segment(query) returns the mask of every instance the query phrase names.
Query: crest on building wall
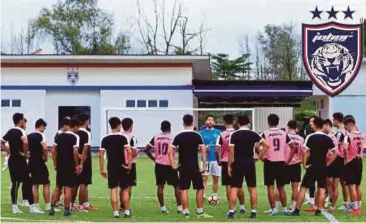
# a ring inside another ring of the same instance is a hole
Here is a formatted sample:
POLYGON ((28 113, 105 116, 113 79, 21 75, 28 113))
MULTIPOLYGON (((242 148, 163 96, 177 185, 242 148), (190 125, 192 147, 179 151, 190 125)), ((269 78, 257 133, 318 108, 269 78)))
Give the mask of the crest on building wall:
POLYGON ((79 78, 79 72, 77 68, 69 68, 67 71, 67 79, 70 84, 74 85, 78 82, 79 78))
MULTIPOLYGON (((363 24, 347 24, 331 21, 327 23, 317 24, 302 24, 302 49, 304 65, 309 76, 315 85, 325 93, 332 97, 337 95, 347 88, 352 82, 358 74, 362 62, 363 52, 363 24)), ((342 11, 345 21, 352 20, 353 11, 348 7, 346 11, 342 11)), ((337 14, 341 11, 335 11, 333 6, 330 11, 326 11, 328 14, 328 20, 333 19, 337 19, 337 14)), ((314 11, 310 11, 313 15, 313 19, 321 19, 322 12, 316 7, 314 11)))

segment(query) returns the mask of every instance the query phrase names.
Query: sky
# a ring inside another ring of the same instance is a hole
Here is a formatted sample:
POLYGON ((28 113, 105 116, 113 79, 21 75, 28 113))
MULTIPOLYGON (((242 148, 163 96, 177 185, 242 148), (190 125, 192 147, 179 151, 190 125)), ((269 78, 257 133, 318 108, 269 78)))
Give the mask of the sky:
MULTIPOLYGON (((204 18, 208 31, 205 35, 205 51, 213 53, 223 52, 233 56, 239 55, 240 51, 240 42, 243 42, 245 35, 249 35, 249 40, 251 50, 255 49, 256 38, 257 32, 262 31, 265 24, 274 24, 279 25, 289 23, 295 24, 295 32, 300 35, 302 23, 312 23, 327 22, 327 12, 322 12, 323 20, 312 21, 312 15, 309 11, 314 9, 316 4, 321 11, 330 11, 331 6, 334 6, 335 10, 346 11, 348 4, 352 10, 356 10, 353 15, 354 21, 347 20, 348 23, 355 23, 359 22, 361 17, 366 17, 366 0, 184 0, 184 13, 189 19, 189 26, 193 28, 198 27, 204 18)), ((53 6, 58 0, 1 0, 1 42, 2 50, 9 48, 11 36, 16 34, 26 27, 28 20, 37 16, 41 8, 53 6)), ((139 46, 139 34, 137 29, 132 27, 137 18, 136 0, 98 0, 99 7, 114 15, 114 29, 116 33, 120 31, 127 32, 132 35, 131 44, 134 46, 132 50, 138 53, 142 50, 139 46)), ((47 52, 52 53, 53 49, 50 41, 46 39, 41 39, 36 42, 37 47, 43 49, 47 52)), ((140 0, 149 17, 151 14, 152 0, 140 0)), ((339 12, 337 22, 344 22, 343 17, 343 13, 339 12)), ((173 0, 166 0, 169 4, 173 0)))

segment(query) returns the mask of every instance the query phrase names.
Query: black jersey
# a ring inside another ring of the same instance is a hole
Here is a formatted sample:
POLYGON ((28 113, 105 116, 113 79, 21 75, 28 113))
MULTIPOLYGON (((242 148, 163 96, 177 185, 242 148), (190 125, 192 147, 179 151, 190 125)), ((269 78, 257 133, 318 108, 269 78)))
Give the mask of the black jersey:
POLYGON ((204 142, 202 136, 198 133, 192 130, 184 130, 176 135, 173 140, 172 145, 175 148, 179 151, 179 155, 178 159, 181 166, 194 166, 198 168, 198 154, 199 148, 200 146, 204 146, 204 142))
POLYGON ((9 144, 10 154, 12 157, 13 158, 19 158, 24 157, 19 154, 24 152, 23 145, 23 140, 21 140, 25 137, 27 137, 25 130, 19 127, 13 127, 3 136, 2 141, 9 144))

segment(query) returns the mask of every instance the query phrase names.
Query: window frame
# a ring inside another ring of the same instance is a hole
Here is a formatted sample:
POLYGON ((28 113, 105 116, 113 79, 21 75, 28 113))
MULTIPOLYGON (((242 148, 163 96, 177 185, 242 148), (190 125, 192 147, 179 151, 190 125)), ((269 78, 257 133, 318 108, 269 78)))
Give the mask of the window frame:
POLYGON ((158 106, 160 107, 158 108, 168 108, 169 106, 169 100, 159 100, 158 106), (162 103, 166 103, 166 106, 163 106, 162 103))
POLYGON ((139 108, 146 108, 147 106, 147 101, 145 100, 140 100, 142 99, 136 101, 136 107, 139 108), (144 106, 139 106, 139 102, 143 102, 144 104, 144 106))
POLYGON ((157 108, 158 106, 158 100, 148 100, 147 102, 147 106, 150 108, 157 108), (154 103, 152 107, 151 103, 154 103))
POLYGON ((11 99, 1 99, 1 107, 4 107, 4 108, 7 107, 11 107, 11 99), (8 104, 3 106, 3 102, 8 102, 6 103, 8 104))
POLYGON ((137 104, 136 101, 137 100, 126 100, 125 107, 128 108, 135 108, 137 104), (133 106, 129 106, 129 103, 132 103, 133 101, 133 106))

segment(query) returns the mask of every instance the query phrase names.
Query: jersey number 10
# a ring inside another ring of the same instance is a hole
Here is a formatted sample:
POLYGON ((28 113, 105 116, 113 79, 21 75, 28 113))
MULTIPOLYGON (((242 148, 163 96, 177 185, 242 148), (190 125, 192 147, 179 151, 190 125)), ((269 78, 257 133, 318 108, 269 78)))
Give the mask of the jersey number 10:
POLYGON ((161 155, 166 155, 168 151, 168 145, 169 147, 168 143, 162 142, 164 143, 158 143, 158 154, 161 155))

